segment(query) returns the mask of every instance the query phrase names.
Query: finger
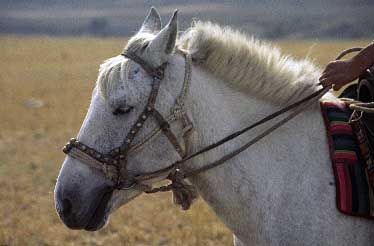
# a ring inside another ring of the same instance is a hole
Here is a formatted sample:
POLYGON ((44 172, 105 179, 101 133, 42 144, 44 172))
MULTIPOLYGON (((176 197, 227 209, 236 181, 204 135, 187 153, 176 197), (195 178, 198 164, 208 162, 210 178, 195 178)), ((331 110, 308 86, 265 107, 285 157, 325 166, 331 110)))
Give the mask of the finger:
POLYGON ((336 90, 339 90, 345 86, 347 84, 344 83, 338 82, 334 84, 334 88, 332 89, 336 90))
POLYGON ((331 83, 327 78, 323 78, 325 79, 320 80, 320 82, 323 87, 327 87, 331 85, 331 83))
POLYGON ((329 82, 331 86, 332 84, 332 89, 336 91, 340 90, 343 86, 345 84, 343 84, 339 81, 341 80, 339 76, 331 76, 333 77, 329 78, 329 82))
POLYGON ((323 72, 319 79, 320 80, 333 76, 334 73, 333 73, 329 71, 325 72, 323 72))
POLYGON ((319 79, 320 83, 321 82, 327 79, 327 76, 321 76, 319 79))
POLYGON ((342 87, 343 86, 339 85, 334 84, 332 88, 333 88, 334 91, 337 91, 341 89, 342 87))

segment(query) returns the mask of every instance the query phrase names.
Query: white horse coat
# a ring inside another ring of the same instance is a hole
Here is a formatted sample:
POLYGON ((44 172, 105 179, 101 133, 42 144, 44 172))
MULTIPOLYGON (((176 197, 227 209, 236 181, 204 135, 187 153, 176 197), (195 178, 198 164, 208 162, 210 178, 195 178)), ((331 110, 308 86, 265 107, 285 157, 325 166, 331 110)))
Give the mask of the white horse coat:
MULTIPOLYGON (((222 165, 189 179, 203 198, 235 236, 235 245, 353 245, 368 246, 374 244, 374 223, 364 219, 349 217, 337 212, 335 200, 335 188, 324 126, 318 103, 244 152, 222 165)), ((274 47, 247 37, 227 27, 223 28, 215 24, 198 22, 177 40, 177 13, 161 31, 161 22, 156 10, 152 9, 139 32, 128 41, 127 48, 132 50, 140 57, 156 67, 167 61, 166 76, 162 82, 156 106, 166 116, 182 86, 185 61, 181 55, 173 52, 175 46, 190 52, 194 60, 190 88, 185 106, 194 123, 193 152, 209 144, 319 89, 316 85, 320 71, 307 60, 298 61, 284 56, 274 47)), ((104 153, 119 145, 144 105, 150 92, 151 78, 135 63, 119 55, 102 64, 98 80, 86 118, 78 135, 79 140, 104 153), (134 106, 133 112, 122 116, 113 116, 112 111, 123 104, 134 106)), ((141 193, 136 190, 114 191, 108 202, 103 202, 104 195, 110 182, 99 173, 74 159, 67 157, 59 175, 55 191, 56 208, 62 220, 69 228, 92 230, 100 229, 106 222, 109 214, 141 193), (104 212, 97 212, 99 206, 104 212)), ((177 155, 162 135, 129 159, 129 169, 136 174, 157 170, 177 160, 177 155)), ((187 163, 186 168, 198 167, 217 159, 246 142, 262 129, 257 129, 187 163)), ((156 124, 150 121, 142 130, 144 134, 156 124)))

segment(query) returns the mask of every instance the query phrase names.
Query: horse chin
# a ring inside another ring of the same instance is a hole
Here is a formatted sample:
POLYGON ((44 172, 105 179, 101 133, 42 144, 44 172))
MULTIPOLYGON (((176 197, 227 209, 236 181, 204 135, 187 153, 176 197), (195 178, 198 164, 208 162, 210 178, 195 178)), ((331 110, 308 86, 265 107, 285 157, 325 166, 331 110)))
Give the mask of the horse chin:
POLYGON ((114 212, 114 211, 128 203, 137 197, 142 194, 142 192, 138 190, 132 189, 130 190, 117 190, 113 192, 112 201, 111 199, 110 213, 114 212))
POLYGON ((115 191, 104 194, 100 202, 97 206, 89 221, 83 229, 87 231, 96 231, 102 229, 106 225, 108 221, 109 215, 128 202, 141 194, 141 192, 135 190, 131 191, 123 192, 115 190, 115 191))
POLYGON ((84 229, 84 230, 89 231, 97 231, 103 228, 107 223, 108 216, 106 215, 102 218, 104 219, 98 220, 93 220, 89 221, 89 222, 84 229))
POLYGON ((107 192, 109 193, 104 194, 100 202, 97 206, 93 214, 84 229, 88 231, 95 231, 99 230, 105 226, 107 222, 109 214, 110 214, 110 206, 108 205, 112 195, 112 192, 107 192))

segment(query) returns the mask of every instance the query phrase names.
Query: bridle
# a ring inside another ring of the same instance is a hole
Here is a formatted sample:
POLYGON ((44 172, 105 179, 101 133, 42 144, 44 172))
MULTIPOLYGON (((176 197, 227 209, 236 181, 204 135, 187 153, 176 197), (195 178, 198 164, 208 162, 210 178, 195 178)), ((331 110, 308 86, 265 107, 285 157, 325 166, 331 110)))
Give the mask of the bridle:
POLYGON ((114 189, 136 189, 148 193, 152 193, 168 191, 173 191, 174 201, 185 209, 189 208, 193 200, 197 195, 195 188, 183 180, 187 178, 221 165, 256 143, 263 138, 278 128, 292 119, 311 105, 331 89, 331 86, 320 89, 296 102, 277 111, 244 128, 229 135, 216 142, 209 145, 193 153, 189 153, 190 145, 190 138, 193 128, 193 124, 186 112, 184 104, 188 90, 191 77, 191 57, 187 52, 180 50, 176 50, 185 56, 185 73, 182 91, 177 99, 170 115, 165 119, 155 106, 160 84, 164 76, 164 71, 167 65, 166 63, 157 68, 154 68, 136 55, 125 51, 122 55, 139 64, 153 79, 152 88, 146 107, 132 126, 121 145, 108 153, 104 154, 80 142, 76 139, 71 139, 69 143, 65 145, 63 152, 68 155, 96 169, 101 170, 105 177, 111 180, 115 183, 114 189), (168 139, 181 159, 162 169, 152 172, 135 175, 130 174, 127 169, 127 162, 128 154, 135 150, 140 148, 157 136, 161 131, 168 139), (183 170, 183 164, 195 157, 214 149, 256 127, 264 124, 280 116, 289 111, 291 111, 287 116, 270 126, 252 139, 240 147, 218 159, 201 167, 189 170, 190 171, 183 170), (153 117, 157 122, 159 127, 154 130, 138 144, 132 145, 133 141, 144 124, 149 117, 153 117), (175 135, 170 128, 170 123, 177 120, 181 120, 183 124, 183 131, 184 149, 178 141, 175 135), (154 180, 162 180, 167 179, 171 180, 171 184, 155 188, 145 183, 154 180))
POLYGON ((157 136, 161 132, 165 135, 182 160, 189 153, 190 137, 193 127, 192 122, 186 112, 184 104, 188 91, 191 73, 191 58, 189 54, 181 52, 185 57, 185 69, 184 80, 182 90, 171 110, 171 114, 166 118, 156 109, 155 105, 159 92, 160 83, 164 77, 164 72, 167 64, 166 63, 157 68, 154 68, 146 62, 130 52, 126 51, 121 55, 137 63, 153 78, 151 91, 146 105, 142 112, 130 129, 121 145, 104 154, 88 146, 74 138, 69 141, 63 148, 64 153, 87 164, 92 167, 98 169, 104 173, 105 177, 114 182, 116 189, 124 189, 137 188, 143 191, 150 190, 149 186, 137 182, 127 169, 128 154, 137 151, 157 136), (135 138, 149 117, 153 117, 159 126, 154 129, 142 140, 139 143, 133 144, 135 138), (183 126, 183 132, 182 137, 184 141, 184 147, 179 143, 177 138, 170 128, 170 123, 181 119, 183 126))

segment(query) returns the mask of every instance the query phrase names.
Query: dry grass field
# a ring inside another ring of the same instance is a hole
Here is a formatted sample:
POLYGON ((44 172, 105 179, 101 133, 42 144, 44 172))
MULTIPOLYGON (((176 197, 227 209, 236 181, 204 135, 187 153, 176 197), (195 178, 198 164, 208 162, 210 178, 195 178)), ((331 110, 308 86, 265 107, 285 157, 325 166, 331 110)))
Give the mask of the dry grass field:
MULTIPOLYGON (((144 195, 136 199, 120 209, 113 215, 108 226, 99 232, 70 231, 60 221, 54 209, 53 192, 56 178, 64 157, 60 147, 78 131, 89 103, 91 91, 94 86, 99 65, 104 59, 119 54, 126 41, 119 39, 63 38, 35 37, 30 38, 4 37, 0 38, 0 215, 0 246, 23 245, 180 245, 232 245, 232 237, 230 233, 203 201, 196 202, 189 211, 184 212, 173 206, 170 194, 144 195)), ((275 41, 283 50, 298 57, 303 57, 307 54, 322 66, 335 56, 341 50, 348 47, 366 44, 366 41, 348 42, 323 42, 311 41, 305 42, 275 41)))

